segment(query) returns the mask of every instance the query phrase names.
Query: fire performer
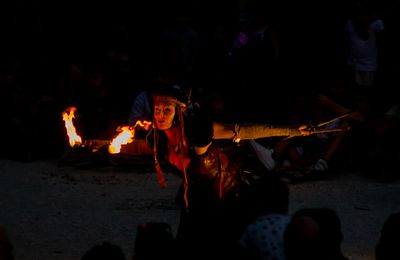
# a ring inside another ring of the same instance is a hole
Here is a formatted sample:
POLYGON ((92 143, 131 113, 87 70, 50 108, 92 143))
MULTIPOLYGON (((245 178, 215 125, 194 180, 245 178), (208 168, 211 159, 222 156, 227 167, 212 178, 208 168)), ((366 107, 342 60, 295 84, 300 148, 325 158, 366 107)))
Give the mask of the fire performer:
MULTIPOLYGON (((177 234, 177 238, 185 253, 194 253, 198 255, 184 255, 185 258, 204 257, 211 253, 225 257, 229 246, 237 239, 239 234, 235 234, 241 214, 239 207, 240 194, 251 181, 245 171, 240 157, 221 149, 218 143, 218 139, 231 139, 235 142, 245 140, 278 136, 286 137, 301 136, 306 136, 311 133, 305 125, 298 128, 276 127, 265 124, 234 124, 230 125, 211 122, 201 112, 186 106, 186 97, 181 97, 179 90, 175 88, 165 88, 154 92, 152 96, 154 117, 153 125, 147 136, 147 141, 153 150, 158 181, 161 187, 166 186, 160 163, 164 159, 172 170, 182 177, 183 182, 177 196, 177 201, 181 207, 181 216, 177 234)), ((135 155, 140 149, 134 148, 138 143, 134 141, 127 144, 120 152, 127 154, 131 150, 135 155)))

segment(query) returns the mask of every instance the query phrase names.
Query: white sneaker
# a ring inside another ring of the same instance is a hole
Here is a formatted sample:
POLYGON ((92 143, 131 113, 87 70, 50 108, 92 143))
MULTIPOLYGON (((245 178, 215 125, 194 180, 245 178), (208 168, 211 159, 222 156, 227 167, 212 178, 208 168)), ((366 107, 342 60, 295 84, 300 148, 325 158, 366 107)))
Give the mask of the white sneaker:
POLYGON ((249 140, 249 142, 252 147, 255 151, 256 154, 258 158, 261 162, 266 168, 267 170, 271 170, 275 168, 275 161, 272 157, 272 155, 274 151, 273 149, 265 147, 259 143, 253 140, 249 140))
POLYGON ((328 166, 327 162, 323 159, 319 159, 316 163, 310 166, 309 170, 312 171, 326 171, 328 170, 328 166))

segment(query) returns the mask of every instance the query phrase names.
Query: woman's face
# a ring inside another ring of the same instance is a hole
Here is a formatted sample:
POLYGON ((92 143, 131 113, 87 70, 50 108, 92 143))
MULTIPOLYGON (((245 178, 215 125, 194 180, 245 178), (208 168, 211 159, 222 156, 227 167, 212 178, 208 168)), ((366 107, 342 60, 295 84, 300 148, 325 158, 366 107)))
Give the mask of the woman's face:
POLYGON ((172 127, 173 122, 175 114, 175 110, 176 110, 175 104, 171 103, 166 103, 162 102, 160 103, 156 103, 154 106, 154 116, 157 129, 162 130, 166 130, 172 127))

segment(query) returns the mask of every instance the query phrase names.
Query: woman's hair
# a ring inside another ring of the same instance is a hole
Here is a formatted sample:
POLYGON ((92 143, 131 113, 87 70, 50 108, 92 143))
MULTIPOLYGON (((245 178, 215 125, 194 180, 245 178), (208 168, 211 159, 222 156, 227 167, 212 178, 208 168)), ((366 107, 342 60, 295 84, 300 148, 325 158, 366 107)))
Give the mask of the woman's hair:
POLYGON ((187 99, 183 90, 177 85, 171 85, 161 84, 156 87, 152 90, 151 96, 153 100, 153 102, 158 98, 170 98, 171 100, 175 100, 176 103, 177 101, 179 105, 181 105, 185 106, 187 102, 187 99))

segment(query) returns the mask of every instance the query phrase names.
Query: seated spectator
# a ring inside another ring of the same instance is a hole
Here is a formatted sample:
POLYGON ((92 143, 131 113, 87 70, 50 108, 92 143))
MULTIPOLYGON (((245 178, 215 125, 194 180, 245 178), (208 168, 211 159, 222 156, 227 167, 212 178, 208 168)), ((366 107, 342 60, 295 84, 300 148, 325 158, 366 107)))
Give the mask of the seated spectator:
POLYGON ((135 242, 133 260, 152 260, 165 258, 166 259, 176 259, 177 253, 176 248, 175 239, 172 233, 171 227, 168 223, 160 222, 151 222, 142 224, 137 227, 137 232, 135 242))
POLYGON ((124 253, 121 247, 118 246, 106 241, 105 241, 100 245, 96 245, 90 249, 82 256, 81 260, 126 260, 125 254, 124 253))
POLYGON ((287 226, 284 236, 284 249, 287 260, 322 260, 347 260, 341 249, 342 235, 340 219, 339 218, 334 210, 327 208, 305 208, 297 211, 293 216, 291 221, 287 226))
POLYGON ((283 236, 286 226, 289 222, 290 218, 288 214, 289 194, 289 190, 287 185, 284 181, 273 175, 269 176, 267 175, 256 181, 250 196, 247 214, 250 222, 245 229, 239 241, 240 248, 239 250, 243 259, 285 259, 283 243, 283 236))
POLYGON ((13 246, 10 241, 8 236, 6 228, 0 225, 0 260, 12 260, 14 259, 13 252, 13 246))
POLYGON ((380 237, 375 250, 375 254, 376 260, 400 259, 400 256, 398 235, 400 231, 400 213, 398 212, 390 215, 386 220, 381 231, 380 237))
POLYGON ((400 154, 398 150, 400 139, 398 134, 400 129, 400 104, 393 104, 376 122, 374 128, 373 141, 369 150, 369 159, 370 163, 368 170, 369 175, 381 181, 388 182, 400 179, 399 178, 398 170, 398 161, 400 158, 400 154))

